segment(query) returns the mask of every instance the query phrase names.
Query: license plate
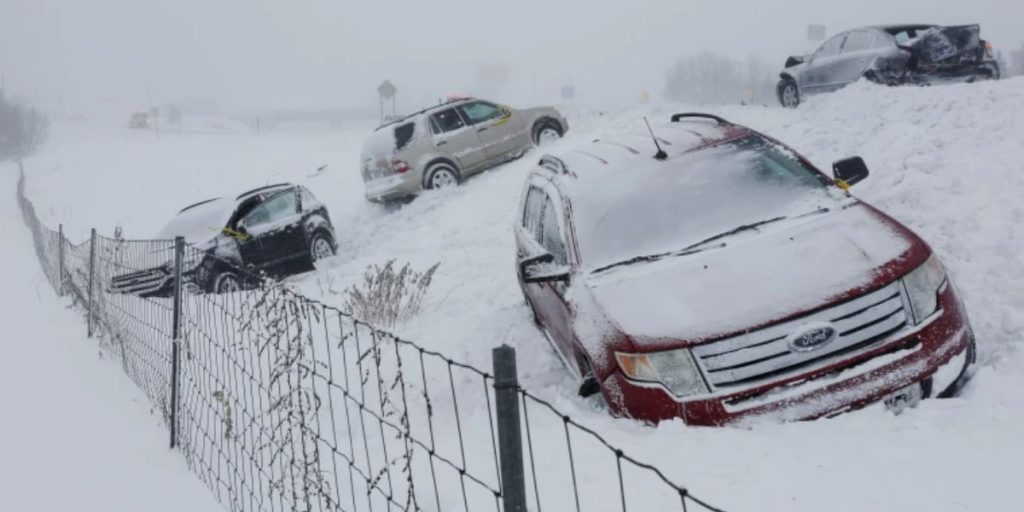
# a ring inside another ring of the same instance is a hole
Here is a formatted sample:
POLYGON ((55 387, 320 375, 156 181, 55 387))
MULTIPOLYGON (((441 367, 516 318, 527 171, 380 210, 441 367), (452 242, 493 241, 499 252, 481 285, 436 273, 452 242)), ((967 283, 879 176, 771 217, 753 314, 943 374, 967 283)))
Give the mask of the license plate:
POLYGON ((923 397, 923 389, 920 383, 916 383, 903 388, 893 393, 884 399, 884 403, 887 409, 897 414, 909 408, 915 407, 919 403, 923 397))

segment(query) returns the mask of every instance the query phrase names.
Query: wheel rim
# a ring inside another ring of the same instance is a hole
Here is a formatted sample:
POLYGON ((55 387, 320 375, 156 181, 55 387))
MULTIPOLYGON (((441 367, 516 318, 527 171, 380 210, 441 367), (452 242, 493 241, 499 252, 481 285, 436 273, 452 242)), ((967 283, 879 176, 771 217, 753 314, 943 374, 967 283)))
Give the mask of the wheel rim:
POLYGON ((454 173, 448 168, 442 168, 435 170, 431 177, 431 188, 437 189, 455 186, 457 183, 454 173))
POLYGON ((787 84, 783 89, 782 97, 783 101, 783 105, 786 107, 793 107, 797 105, 798 100, 796 88, 793 84, 787 84))
POLYGON ((319 261, 334 255, 333 249, 328 241, 322 237, 317 237, 313 243, 312 251, 313 261, 319 261))
POLYGON ((218 291, 220 293, 230 293, 239 291, 241 288, 239 281, 233 276, 227 275, 221 277, 219 282, 218 291))
POLYGON ((556 141, 562 137, 558 132, 558 131, 551 127, 545 127, 539 132, 538 137, 538 144, 543 145, 549 144, 556 141))

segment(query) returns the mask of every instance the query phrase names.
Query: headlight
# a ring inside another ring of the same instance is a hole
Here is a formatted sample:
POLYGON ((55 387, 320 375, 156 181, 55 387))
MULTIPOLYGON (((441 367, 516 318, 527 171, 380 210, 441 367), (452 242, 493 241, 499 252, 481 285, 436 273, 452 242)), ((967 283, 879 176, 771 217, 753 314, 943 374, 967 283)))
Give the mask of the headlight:
POLYGON ((919 324, 938 309, 938 290, 946 282, 946 276, 944 268, 938 258, 933 253, 924 264, 912 271, 903 278, 910 302, 915 324, 919 324))
POLYGON ((633 380, 660 383, 676 396, 685 397, 703 394, 709 391, 704 381, 689 349, 681 349, 652 353, 632 354, 616 352, 616 356, 619 366, 627 377, 633 380))

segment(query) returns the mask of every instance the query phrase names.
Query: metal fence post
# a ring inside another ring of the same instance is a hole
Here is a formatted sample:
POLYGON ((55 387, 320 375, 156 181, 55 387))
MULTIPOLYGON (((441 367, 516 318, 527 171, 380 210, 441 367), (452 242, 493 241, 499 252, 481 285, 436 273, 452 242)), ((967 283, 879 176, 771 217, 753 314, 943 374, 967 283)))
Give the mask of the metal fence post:
POLYGON ((96 231, 94 227, 91 231, 90 242, 89 276, 88 285, 87 316, 87 333, 90 338, 93 334, 93 326, 94 286, 95 266, 96 244, 96 231))
POLYGON ((172 327, 172 345, 170 395, 170 449, 177 447, 177 430, 178 386, 180 336, 182 289, 182 265, 184 249, 184 237, 175 237, 173 298, 172 327))
POLYGON ((524 471, 522 441, 519 405, 519 388, 517 374, 515 349, 507 345, 503 345, 494 349, 492 353, 494 381, 501 477, 501 493, 503 498, 504 512, 526 512, 525 476, 524 471))
POLYGON ((63 224, 59 224, 58 235, 59 233, 58 242, 58 287, 57 285, 58 296, 64 296, 64 267, 65 269, 64 260, 64 235, 63 224))

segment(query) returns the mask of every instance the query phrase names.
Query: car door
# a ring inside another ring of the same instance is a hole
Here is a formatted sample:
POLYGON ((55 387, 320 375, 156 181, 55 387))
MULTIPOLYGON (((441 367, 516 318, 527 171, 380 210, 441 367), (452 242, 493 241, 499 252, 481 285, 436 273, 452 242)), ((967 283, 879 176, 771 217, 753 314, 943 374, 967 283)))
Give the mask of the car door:
POLYGON ((475 128, 470 127, 460 112, 455 108, 447 108, 431 115, 428 122, 430 126, 433 144, 441 153, 455 160, 464 175, 472 173, 486 164, 487 156, 484 146, 475 128))
MULTIPOLYGON (((563 213, 560 199, 553 187, 538 184, 530 186, 523 214, 519 259, 546 252, 552 255, 556 264, 568 266, 568 254, 564 229, 564 222, 560 220, 563 213)), ((529 297, 538 319, 565 363, 574 371, 578 371, 574 345, 574 336, 572 328, 571 309, 565 296, 568 286, 567 282, 524 283, 524 291, 529 297)))
POLYGON ((475 128, 484 146, 489 163, 493 165, 501 162, 530 144, 530 137, 525 127, 522 117, 510 108, 497 105, 486 101, 476 100, 460 105, 459 108, 470 125, 475 128))
POLYGON ((872 32, 867 30, 851 31, 843 45, 841 53, 834 61, 834 72, 835 80, 833 87, 838 88, 854 82, 861 78, 869 67, 874 61, 878 54, 876 35, 872 32))
POLYGON ((836 80, 834 76, 834 67, 836 60, 839 56, 844 42, 848 33, 841 33, 831 38, 821 45, 811 58, 805 69, 801 72, 800 81, 801 90, 806 93, 824 92, 832 88, 836 80))
POLYGON ((246 240, 240 242, 240 250, 244 263, 272 274, 285 274, 290 273, 288 266, 300 258, 305 256, 308 251, 301 225, 301 213, 296 189, 291 188, 272 195, 250 211, 239 223, 239 227, 245 230, 246 240))

